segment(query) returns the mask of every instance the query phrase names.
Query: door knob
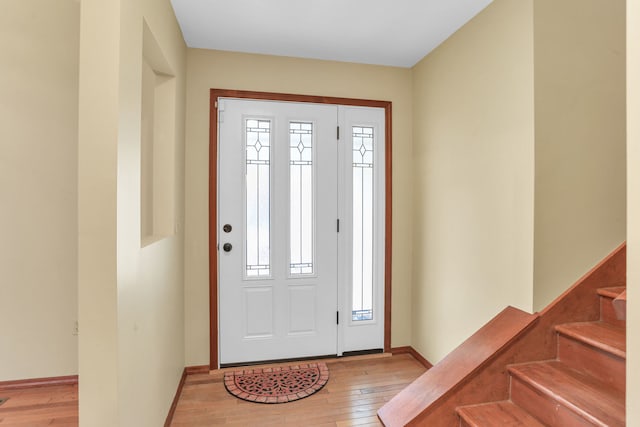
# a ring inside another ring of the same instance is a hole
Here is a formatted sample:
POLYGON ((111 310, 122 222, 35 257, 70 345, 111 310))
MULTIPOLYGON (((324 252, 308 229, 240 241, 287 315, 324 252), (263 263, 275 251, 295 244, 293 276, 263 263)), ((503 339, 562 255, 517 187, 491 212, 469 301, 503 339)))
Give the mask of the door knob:
POLYGON ((230 252, 232 249, 232 245, 229 243, 225 243, 223 246, 223 250, 226 252, 230 252))
POLYGON ((232 226, 229 224, 225 224, 223 227, 223 231, 226 233, 228 233, 232 231, 232 226))

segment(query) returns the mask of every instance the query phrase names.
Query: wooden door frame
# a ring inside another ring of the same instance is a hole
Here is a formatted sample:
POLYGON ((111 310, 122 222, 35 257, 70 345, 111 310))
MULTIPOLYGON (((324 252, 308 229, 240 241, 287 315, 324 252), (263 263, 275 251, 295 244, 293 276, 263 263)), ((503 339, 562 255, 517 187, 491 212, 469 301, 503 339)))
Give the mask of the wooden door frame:
POLYGON ((383 108, 385 112, 385 233, 384 322, 384 352, 391 352, 391 298, 392 236, 392 103, 388 101, 381 101, 345 98, 290 94, 222 89, 210 89, 210 135, 209 158, 209 300, 210 328, 209 332, 210 346, 210 360, 209 369, 218 369, 218 336, 219 332, 218 317, 218 294, 217 225, 217 194, 218 110, 217 99, 221 97, 288 102, 294 102, 383 108))

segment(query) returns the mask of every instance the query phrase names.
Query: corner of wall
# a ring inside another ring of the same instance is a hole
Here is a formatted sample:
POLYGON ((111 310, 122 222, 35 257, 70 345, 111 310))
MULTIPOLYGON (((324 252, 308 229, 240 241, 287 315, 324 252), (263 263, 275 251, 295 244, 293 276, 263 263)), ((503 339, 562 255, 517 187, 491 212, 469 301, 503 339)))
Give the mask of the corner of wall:
MULTIPOLYGON (((638 260, 640 256, 640 166, 640 123, 637 119, 640 115, 640 0, 627 0, 626 31, 627 70, 626 74, 627 88, 627 242, 627 260, 638 260)), ((640 407, 636 404, 640 399, 640 377, 629 373, 637 372, 640 360, 640 265, 637 261, 627 263, 627 290, 628 296, 627 319, 627 362, 626 421, 629 426, 640 425, 640 407)))
POLYGON ((412 301, 413 305, 413 324, 412 345, 430 360, 437 362, 482 324, 509 304, 529 311, 532 305, 533 237, 533 140, 534 124, 533 101, 533 1, 519 2, 496 0, 413 68, 413 128, 414 224, 412 301))

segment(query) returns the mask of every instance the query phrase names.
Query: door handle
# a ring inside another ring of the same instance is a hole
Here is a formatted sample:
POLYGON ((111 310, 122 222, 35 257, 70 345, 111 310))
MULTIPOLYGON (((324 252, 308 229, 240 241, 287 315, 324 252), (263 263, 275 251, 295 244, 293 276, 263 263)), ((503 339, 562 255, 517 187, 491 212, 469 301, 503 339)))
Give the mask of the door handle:
POLYGON ((223 246, 223 250, 226 252, 230 252, 232 249, 232 245, 229 243, 225 243, 223 246))

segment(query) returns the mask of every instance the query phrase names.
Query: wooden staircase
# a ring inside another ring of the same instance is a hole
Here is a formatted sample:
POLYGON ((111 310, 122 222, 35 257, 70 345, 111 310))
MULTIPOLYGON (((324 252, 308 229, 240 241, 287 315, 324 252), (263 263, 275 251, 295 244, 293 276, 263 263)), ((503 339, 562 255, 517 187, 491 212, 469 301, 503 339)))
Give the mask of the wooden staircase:
POLYGON ((616 427, 625 425, 625 386, 626 330, 625 321, 616 317, 613 301, 626 290, 623 286, 598 289, 602 317, 598 321, 566 323, 555 326, 557 345, 557 358, 552 360, 510 365, 508 369, 510 377, 510 399, 497 402, 457 407, 461 427, 524 426, 607 426, 616 427))
POLYGON ((508 306, 457 348, 395 396, 378 411, 378 417, 386 427, 417 426, 441 427, 544 426, 574 427, 579 426, 625 426, 626 346, 626 244, 622 244, 542 311, 531 314, 508 306))

